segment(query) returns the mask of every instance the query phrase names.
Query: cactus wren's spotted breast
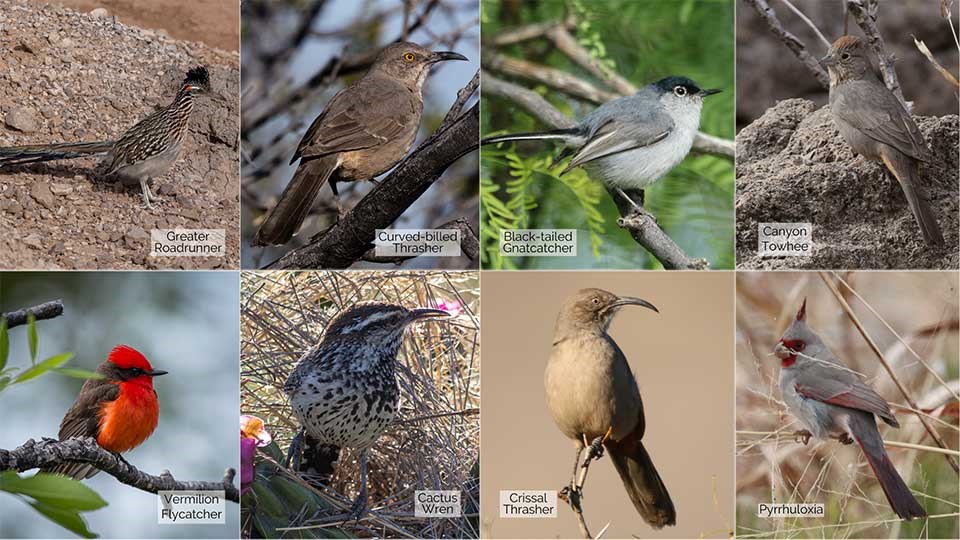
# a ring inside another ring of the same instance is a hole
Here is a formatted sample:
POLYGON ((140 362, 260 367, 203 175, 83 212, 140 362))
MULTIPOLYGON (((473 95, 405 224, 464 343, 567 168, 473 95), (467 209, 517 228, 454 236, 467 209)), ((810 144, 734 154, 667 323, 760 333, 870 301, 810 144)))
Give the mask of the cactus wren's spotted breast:
POLYGON ((449 315, 445 311, 431 308, 408 309, 398 305, 364 302, 346 309, 330 320, 317 345, 303 355, 285 383, 284 390, 302 427, 304 457, 299 469, 322 477, 331 475, 341 447, 349 447, 359 451, 361 487, 351 513, 357 518, 366 510, 366 453, 396 416, 399 394, 395 373, 396 359, 406 327, 417 321, 449 315))

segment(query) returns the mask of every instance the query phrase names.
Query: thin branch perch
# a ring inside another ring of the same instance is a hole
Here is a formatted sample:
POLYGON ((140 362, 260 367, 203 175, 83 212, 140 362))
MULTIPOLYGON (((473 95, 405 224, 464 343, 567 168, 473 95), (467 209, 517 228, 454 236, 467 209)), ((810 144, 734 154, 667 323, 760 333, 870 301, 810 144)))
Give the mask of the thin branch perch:
POLYGON ((64 308, 62 300, 58 299, 29 308, 22 309, 17 311, 1 314, 0 318, 5 318, 7 321, 7 329, 22 325, 27 324, 28 318, 28 312, 32 312, 37 320, 45 320, 54 318, 62 314, 64 308))
POLYGON ((796 36, 787 30, 778 19, 775 12, 765 0, 744 0, 751 5, 765 22, 770 30, 800 61, 824 88, 829 88, 829 76, 814 56, 810 54, 803 42, 796 36))
POLYGON ((13 450, 0 449, 0 471, 11 470, 21 472, 37 468, 48 468, 65 463, 87 463, 114 477, 122 483, 150 493, 171 490, 210 491, 224 491, 227 500, 239 503, 239 491, 233 483, 236 472, 233 468, 227 468, 222 481, 177 481, 168 473, 158 476, 147 474, 99 446, 93 438, 73 439, 62 441, 46 438, 39 441, 29 440, 19 447, 13 450))

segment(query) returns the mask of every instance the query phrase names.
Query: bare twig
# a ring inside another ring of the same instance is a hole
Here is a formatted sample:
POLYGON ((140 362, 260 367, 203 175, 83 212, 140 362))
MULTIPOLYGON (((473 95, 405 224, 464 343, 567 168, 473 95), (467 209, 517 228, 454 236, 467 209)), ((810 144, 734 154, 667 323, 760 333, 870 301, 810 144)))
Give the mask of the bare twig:
POLYGON ((535 83, 542 84, 574 97, 597 104, 601 104, 619 98, 620 94, 606 91, 596 87, 588 82, 564 71, 500 54, 488 53, 482 56, 482 64, 485 69, 498 72, 511 77, 523 79, 535 83))
POLYGON ((443 129, 456 120, 461 114, 464 107, 474 93, 476 93, 479 86, 480 71, 478 70, 468 84, 458 91, 457 98, 445 116, 438 129, 443 129))
MULTIPOLYGON (((836 285, 825 272, 820 272, 820 277, 835 297, 847 316, 856 327, 863 338, 874 353, 904 398, 913 409, 920 409, 910 393, 899 379, 879 348, 870 336, 836 285)), ((948 447, 940 436, 924 416, 918 414, 917 417, 927 432, 940 448, 948 449, 948 447)), ((952 456, 945 454, 944 457, 956 472, 960 472, 957 462, 952 456)))
POLYGON ((788 0, 781 0, 781 2, 789 8, 796 15, 809 26, 821 41, 823 43, 824 47, 829 49, 831 43, 820 31, 816 26, 802 11, 797 8, 788 0))
POLYGON ((917 48, 928 60, 933 66, 948 82, 954 86, 960 86, 960 80, 938 62, 934 57, 932 53, 923 41, 918 40, 914 36, 914 43, 917 48))
POLYGON ((910 109, 905 100, 894 67, 895 57, 893 53, 887 53, 887 48, 876 24, 880 4, 875 0, 848 0, 847 5, 848 10, 854 17, 878 58, 880 69, 885 85, 891 90, 908 111, 910 109))
POLYGON ((221 481, 177 481, 168 472, 157 477, 147 474, 98 445, 93 438, 73 439, 62 441, 45 438, 39 441, 29 440, 19 447, 13 450, 0 449, 0 471, 7 470, 21 472, 37 468, 48 468, 65 463, 87 463, 108 474, 125 484, 150 493, 171 490, 212 491, 224 491, 227 500, 239 503, 239 491, 233 483, 236 472, 231 468, 226 469, 224 477, 221 481))
POLYGON ((829 76, 814 56, 810 54, 806 47, 800 39, 786 29, 778 19, 775 12, 768 4, 766 0, 743 0, 753 7, 764 20, 771 31, 793 53, 825 89, 829 87, 829 76))
POLYGON ((552 21, 537 23, 519 27, 496 34, 492 39, 491 45, 499 47, 515 44, 521 42, 544 37, 553 29, 559 27, 569 30, 575 27, 576 21, 572 16, 568 16, 564 21, 552 21))
POLYGON ((50 301, 30 308, 27 308, 12 312, 0 314, 0 318, 6 318, 8 329, 28 323, 28 312, 32 312, 37 320, 42 320, 51 319, 61 315, 64 308, 62 299, 50 301))
POLYGON ((622 95, 636 94, 637 88, 613 69, 594 58, 585 48, 581 46, 565 27, 556 25, 547 32, 546 37, 551 40, 558 49, 583 68, 622 95))

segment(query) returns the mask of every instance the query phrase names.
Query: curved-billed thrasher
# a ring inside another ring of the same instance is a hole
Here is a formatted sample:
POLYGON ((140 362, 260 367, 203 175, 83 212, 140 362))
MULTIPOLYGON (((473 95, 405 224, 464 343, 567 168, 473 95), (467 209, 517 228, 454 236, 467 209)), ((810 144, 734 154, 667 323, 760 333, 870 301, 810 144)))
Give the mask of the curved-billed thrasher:
POLYGON ((847 35, 837 39, 821 62, 828 68, 830 79, 829 103, 832 116, 840 132, 853 151, 869 160, 882 161, 898 181, 926 242, 935 245, 943 244, 944 240, 936 219, 924 197, 918 169, 919 161, 931 162, 935 156, 927 149, 922 135, 910 114, 896 96, 879 80, 868 57, 864 42, 856 37, 847 35))
POLYGON ((399 42, 388 46, 381 50, 370 69, 361 79, 337 93, 311 125, 302 139, 290 163, 301 162, 293 178, 284 190, 276 206, 270 211, 253 239, 253 245, 278 245, 286 243, 296 232, 307 215, 323 183, 328 182, 334 194, 338 198, 336 183, 371 179, 389 170, 400 161, 412 146, 419 128, 423 109, 422 86, 431 67, 437 62, 449 60, 468 60, 456 52, 434 52, 413 43, 399 42))
POLYGON ((332 475, 341 447, 358 449, 361 479, 360 491, 350 513, 357 518, 365 512, 367 499, 366 476, 366 453, 395 418, 399 394, 395 373, 397 356, 406 327, 415 322, 448 315, 446 311, 430 308, 408 309, 398 305, 369 302, 362 302, 342 311, 328 323, 317 345, 304 353, 289 376, 283 388, 303 429, 291 446, 291 454, 295 455, 302 440, 304 458, 298 469, 323 478, 332 475))
POLYGON ((576 446, 574 477, 583 449, 590 444, 589 460, 600 455, 605 447, 635 507, 645 521, 655 528, 676 524, 676 513, 670 496, 642 443, 645 427, 643 406, 637 383, 622 351, 607 332, 615 313, 624 305, 638 305, 659 312, 652 304, 639 298, 621 297, 600 289, 583 289, 566 300, 558 316, 550 358, 545 374, 545 384, 548 407, 557 426, 576 446))

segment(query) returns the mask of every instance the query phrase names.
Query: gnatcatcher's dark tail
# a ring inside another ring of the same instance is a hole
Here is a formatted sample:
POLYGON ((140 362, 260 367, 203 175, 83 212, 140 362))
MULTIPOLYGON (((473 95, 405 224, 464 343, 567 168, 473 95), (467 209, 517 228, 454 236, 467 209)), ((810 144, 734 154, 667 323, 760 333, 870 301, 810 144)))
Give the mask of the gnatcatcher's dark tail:
POLYGON ((32 145, 0 148, 0 166, 9 165, 22 165, 56 160, 71 159, 93 155, 107 153, 114 146, 114 141, 99 141, 95 142, 49 144, 47 145, 32 145))
POLYGON ((481 139, 480 144, 483 145, 494 144, 503 142, 527 140, 564 140, 581 135, 581 131, 579 127, 561 129, 539 132, 535 132, 511 134, 497 136, 481 139))

